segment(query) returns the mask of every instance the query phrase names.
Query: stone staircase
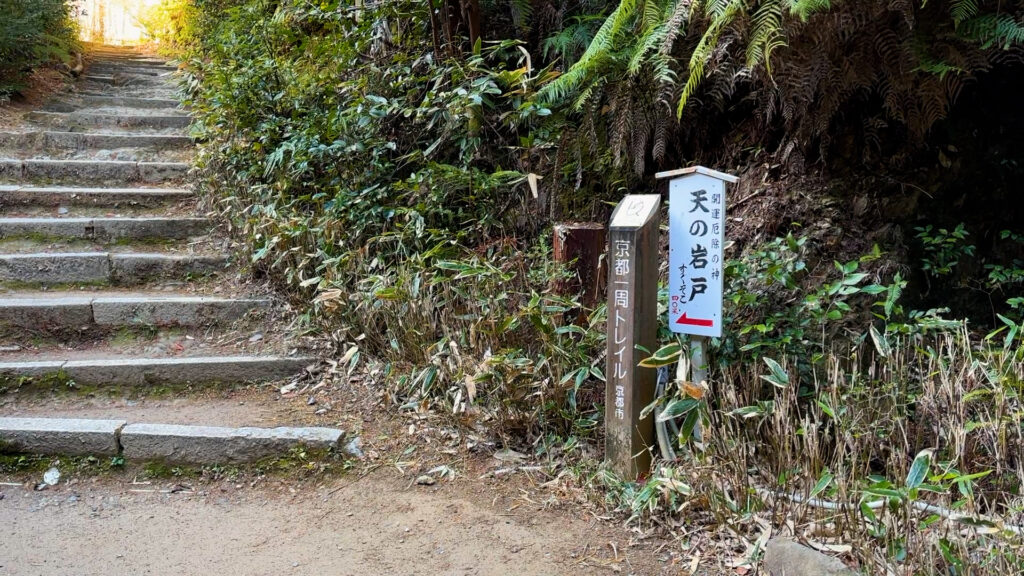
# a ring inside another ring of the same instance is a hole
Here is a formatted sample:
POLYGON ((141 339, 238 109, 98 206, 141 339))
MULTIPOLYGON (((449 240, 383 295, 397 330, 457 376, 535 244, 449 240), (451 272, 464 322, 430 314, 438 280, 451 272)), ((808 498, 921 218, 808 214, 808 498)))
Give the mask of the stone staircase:
MULTIPOLYGON (((128 387, 228 387, 281 380, 299 375, 316 360, 299 354, 270 317, 281 308, 263 291, 246 287, 231 262, 230 240, 217 234, 215 223, 201 213, 187 182, 193 143, 186 133, 190 118, 175 99, 175 68, 160 60, 129 49, 96 46, 75 91, 55 97, 42 109, 26 114, 22 127, 0 133, 0 395, 28 387, 95 390, 128 387)), ((102 419, 76 419, 74 412, 24 414, 17 402, 0 403, 0 450, 72 454, 86 454, 96 446, 134 458, 153 458, 204 463, 262 458, 300 443, 332 448, 341 438, 340 431, 318 428, 208 427, 209 422, 182 423, 139 422, 129 408, 102 419), (147 441, 128 434, 133 430, 145 430, 147 441)))

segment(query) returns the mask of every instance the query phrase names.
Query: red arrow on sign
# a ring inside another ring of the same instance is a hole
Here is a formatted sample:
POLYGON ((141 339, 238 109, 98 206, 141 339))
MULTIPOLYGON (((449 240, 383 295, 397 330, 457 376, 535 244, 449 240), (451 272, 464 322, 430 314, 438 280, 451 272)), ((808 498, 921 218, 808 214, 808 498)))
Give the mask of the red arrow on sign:
POLYGON ((688 318, 685 311, 679 318, 676 322, 678 324, 698 326, 705 327, 712 327, 715 322, 711 319, 706 319, 688 318))

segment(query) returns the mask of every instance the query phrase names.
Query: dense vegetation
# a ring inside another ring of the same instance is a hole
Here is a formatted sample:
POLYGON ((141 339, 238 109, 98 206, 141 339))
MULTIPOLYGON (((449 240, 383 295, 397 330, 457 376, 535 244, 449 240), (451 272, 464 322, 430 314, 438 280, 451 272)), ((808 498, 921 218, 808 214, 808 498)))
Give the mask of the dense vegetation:
MULTIPOLYGON (((335 339, 346 362, 380 362, 386 399, 401 409, 442 412, 542 457, 583 458, 599 441, 603 394, 604 306, 592 310, 550 289, 565 271, 550 260, 550 224, 557 220, 604 219, 624 192, 650 189, 654 170, 701 162, 741 173, 727 270, 729 334, 713 344, 713 370, 708 383, 674 382, 658 410, 679 424, 676 450, 685 463, 663 462, 643 484, 583 473, 639 519, 680 515, 705 524, 708 541, 719 531, 757 541, 764 521, 816 518, 825 536, 860 543, 850 554, 868 571, 974 574, 1021 570, 1022 562, 991 515, 1012 519, 1021 502, 1021 318, 1024 247, 1014 214, 998 208, 1024 167, 1012 150, 1016 131, 979 133, 988 95, 1019 86, 1024 10, 1018 3, 980 0, 674 0, 461 2, 400 0, 352 5, 334 0, 175 0, 154 27, 189 63, 188 98, 198 118, 203 183, 250 244, 252 268, 281 282, 307 309, 308 325, 335 339), (963 208, 983 170, 994 207, 963 208), (826 509, 796 504, 778 491, 841 501, 826 509)), ((664 331, 664 346, 647 364, 670 366, 686 354, 664 331)))
POLYGON ((42 65, 66 62, 78 45, 76 24, 72 17, 72 6, 63 0, 0 0, 0 79, 0 104, 26 87, 26 79, 32 70, 42 65))

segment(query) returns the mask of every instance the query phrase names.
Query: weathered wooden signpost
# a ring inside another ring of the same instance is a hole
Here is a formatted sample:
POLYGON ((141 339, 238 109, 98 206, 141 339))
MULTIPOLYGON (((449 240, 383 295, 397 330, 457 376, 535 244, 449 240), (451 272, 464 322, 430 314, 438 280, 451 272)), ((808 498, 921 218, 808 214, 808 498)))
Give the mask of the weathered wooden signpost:
MULTIPOLYGON (((622 478, 632 479, 649 470, 655 437, 653 411, 641 419, 642 411, 655 400, 656 370, 638 365, 656 347, 659 255, 658 244, 660 195, 629 195, 622 200, 613 213, 609 232, 608 279, 608 322, 606 387, 606 459, 611 469, 622 478)), ((726 191, 726 183, 736 183, 736 177, 699 166, 657 174, 657 178, 669 178, 669 271, 668 324, 674 332, 692 335, 690 346, 691 381, 698 384, 707 378, 703 338, 722 336, 722 324, 726 191)), ((693 433, 700 439, 699 427, 693 433)))
POLYGON ((657 324, 658 243, 660 195, 627 195, 613 211, 609 232, 608 299, 608 320, 605 423, 606 427, 606 458, 612 470, 623 478, 632 479, 649 470, 651 462, 651 446, 656 442, 653 415, 641 418, 641 411, 653 401, 657 371, 637 365, 646 356, 638 347, 651 351, 656 344, 657 324))
MULTIPOLYGON (((669 178, 669 262, 668 325, 673 332, 692 335, 689 347, 692 383, 699 385, 707 379, 704 338, 722 336, 722 320, 726 195, 726 184, 737 182, 735 176, 699 166, 656 174, 657 178, 669 178)), ((701 431, 698 427, 694 432, 695 439, 701 440, 701 431)))

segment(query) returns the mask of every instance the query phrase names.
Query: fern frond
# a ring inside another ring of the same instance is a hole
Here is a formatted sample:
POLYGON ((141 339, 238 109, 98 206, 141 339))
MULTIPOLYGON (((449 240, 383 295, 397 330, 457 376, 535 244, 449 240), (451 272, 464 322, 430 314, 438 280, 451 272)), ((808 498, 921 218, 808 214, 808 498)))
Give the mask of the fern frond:
POLYGON ((972 19, 963 23, 961 30, 965 37, 981 44, 983 50, 995 47, 999 47, 1005 50, 1012 46, 1024 44, 1024 24, 1020 23, 1011 16, 1004 14, 986 14, 972 19))
POLYGON ((645 0, 641 16, 640 27, 642 35, 647 36, 664 23, 663 8, 656 0, 645 0))
POLYGON ((752 30, 747 49, 747 67, 752 69, 763 62, 769 74, 771 74, 771 52, 777 48, 785 46, 785 34, 783 30, 783 0, 764 0, 759 9, 754 13, 752 30))
MULTIPOLYGON (((732 23, 741 13, 744 6, 742 0, 731 0, 728 5, 718 16, 714 17, 691 56, 689 67, 689 75, 679 100, 676 113, 677 118, 681 118, 683 109, 688 101, 705 77, 705 68, 725 28, 732 23)), ((725 0, 709 0, 709 3, 719 3, 725 0)))
POLYGON ((598 64, 610 55, 615 47, 615 40, 627 23, 635 17, 639 0, 621 0, 620 4, 615 8, 602 25, 579 60, 564 74, 540 90, 538 94, 538 100, 545 102, 558 102, 579 90, 583 82, 592 76, 599 68, 598 64))
POLYGON ((684 31, 684 25, 688 22, 688 18, 692 4, 692 0, 677 0, 676 4, 669 18, 666 23, 665 32, 659 53, 665 56, 669 55, 676 39, 684 31))
POLYGON ((964 22, 977 15, 978 11, 978 7, 977 0, 952 0, 950 8, 950 14, 956 26, 958 26, 964 22))
MULTIPOLYGON (((654 48, 662 43, 667 29, 666 25, 662 24, 645 33, 638 45, 634 50, 627 67, 627 71, 630 77, 636 76, 639 72, 646 57, 654 48)), ((655 4, 649 1, 648 4, 655 4)))
POLYGON ((805 22, 813 15, 819 13, 826 12, 831 9, 831 0, 792 0, 790 9, 790 13, 805 22))
POLYGON ((731 0, 705 0, 702 6, 703 12, 713 19, 717 19, 721 17, 736 3, 731 0))

